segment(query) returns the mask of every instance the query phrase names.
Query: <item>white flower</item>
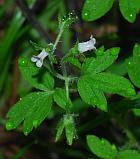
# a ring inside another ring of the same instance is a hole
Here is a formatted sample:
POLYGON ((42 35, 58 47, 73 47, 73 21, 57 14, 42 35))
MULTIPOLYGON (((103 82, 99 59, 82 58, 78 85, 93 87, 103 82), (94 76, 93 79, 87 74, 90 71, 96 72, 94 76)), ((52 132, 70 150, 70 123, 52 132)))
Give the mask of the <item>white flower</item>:
POLYGON ((36 66, 40 68, 41 66, 42 68, 44 58, 47 56, 48 56, 48 54, 45 49, 43 49, 40 54, 39 53, 36 57, 34 54, 32 58, 31 56, 31 61, 36 63, 36 66))
POLYGON ((89 41, 85 42, 82 42, 78 44, 78 51, 81 53, 95 49, 96 49, 95 44, 96 44, 96 40, 97 39, 93 38, 93 36, 91 36, 89 41))

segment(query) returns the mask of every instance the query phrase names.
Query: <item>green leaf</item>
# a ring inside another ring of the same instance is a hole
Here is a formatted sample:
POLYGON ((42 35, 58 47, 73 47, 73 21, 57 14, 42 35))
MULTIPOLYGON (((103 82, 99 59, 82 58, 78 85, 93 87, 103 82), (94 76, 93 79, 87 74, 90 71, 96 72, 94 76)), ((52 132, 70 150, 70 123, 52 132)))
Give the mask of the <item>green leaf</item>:
POLYGON ((112 93, 120 95, 126 97, 131 97, 136 95, 133 85, 131 84, 129 80, 121 76, 113 74, 107 73, 101 73, 97 74, 91 77, 93 82, 92 83, 96 88, 103 91, 104 92, 108 93, 112 93))
POLYGON ((127 73, 127 60, 121 60, 123 61, 118 61, 120 62, 115 63, 109 67, 106 71, 108 72, 122 76, 125 76, 127 73))
POLYGON ((16 128, 23 122, 24 122, 23 125, 24 128, 23 129, 25 135, 28 135, 32 130, 34 126, 35 128, 39 125, 40 125, 42 121, 46 118, 49 113, 51 109, 52 103, 52 96, 46 92, 38 92, 36 93, 31 93, 19 100, 10 110, 7 115, 8 119, 7 123, 6 121, 6 126, 7 130, 11 130, 16 128))
POLYGON ((104 48, 99 48, 96 53, 96 56, 98 57, 94 58, 95 57, 88 58, 86 59, 82 66, 82 74, 93 74, 98 73, 105 70, 106 69, 111 65, 112 65, 115 60, 117 59, 118 55, 120 49, 116 47, 117 48, 113 47, 115 48, 108 49, 105 53, 103 49, 104 48))
POLYGON ((139 159, 140 157, 140 153, 138 151, 134 150, 125 150, 120 152, 119 152, 117 157, 119 158, 117 159, 133 159, 131 158, 135 159, 139 159))
POLYGON ((136 115, 134 116, 140 117, 140 109, 135 108, 133 109, 132 109, 134 114, 136 115))
POLYGON ((80 77, 80 79, 78 81, 78 91, 83 101, 87 102, 86 103, 91 105, 94 106, 96 105, 97 107, 98 108, 104 111, 107 111, 107 104, 106 99, 103 92, 107 93, 111 93, 118 94, 125 97, 131 97, 136 95, 136 93, 133 86, 129 81, 129 80, 121 76, 116 75, 108 73, 97 73, 99 74, 91 75, 87 75, 80 77))
POLYGON ((133 50, 133 56, 138 57, 140 57, 140 44, 136 43, 133 50))
POLYGON ((68 62, 80 69, 81 69, 81 64, 77 58, 71 57, 66 57, 64 60, 64 62, 68 62))
POLYGON ((97 108, 98 108, 104 111, 107 111, 107 102, 105 97, 102 91, 101 91, 96 87, 94 82, 92 78, 90 77, 92 76, 85 76, 81 77, 78 81, 78 91, 83 101, 90 105, 94 106, 94 108, 96 104, 97 108))
POLYGON ((67 114, 69 115, 65 115, 64 118, 64 123, 65 127, 66 137, 68 145, 72 145, 73 141, 73 140, 75 137, 76 130, 75 129, 75 125, 74 118, 72 114, 67 114))
POLYGON ((140 66, 139 68, 140 64, 140 57, 133 57, 129 59, 127 67, 128 67, 128 74, 131 80, 134 84, 136 86, 140 88, 140 66))
POLYGON ((47 91, 48 89, 51 90, 53 89, 54 85, 54 80, 50 74, 46 72, 43 71, 45 70, 36 67, 32 62, 24 58, 20 58, 19 61, 19 68, 22 74, 22 75, 26 81, 27 81, 34 87, 41 90, 47 91))
POLYGON ((105 139, 100 139, 97 137, 93 135, 88 135, 87 138, 87 143, 92 153, 97 155, 97 156, 102 158, 105 159, 114 159, 117 154, 117 150, 115 146, 116 145, 112 145, 105 139))
POLYGON ((128 22, 133 23, 135 21, 136 17, 140 10, 140 1, 138 0, 133 1, 135 0, 120 0, 119 2, 120 10, 123 16, 128 22))
POLYGON ((140 66, 139 68, 140 62, 140 46, 139 44, 135 44, 133 51, 133 57, 132 57, 128 60, 128 64, 127 66, 128 70, 128 74, 131 80, 134 84, 136 86, 140 88, 140 66))
POLYGON ((53 96, 54 100, 57 104, 59 106, 64 109, 66 109, 67 105, 70 109, 72 107, 72 103, 69 97, 69 100, 67 100, 66 94, 64 89, 60 88, 56 88, 56 89, 53 96))
POLYGON ((96 20, 101 17, 110 10, 113 4, 114 0, 105 0, 104 2, 101 0, 86 0, 84 4, 84 6, 82 12, 82 18, 87 21, 91 21, 96 20))
POLYGON ((78 45, 79 41, 78 39, 76 43, 74 46, 74 47, 69 50, 68 55, 76 55, 80 53, 78 49, 78 45))
POLYGON ((57 126, 57 130, 55 139, 56 143, 60 138, 63 132, 64 128, 64 122, 63 117, 59 122, 57 126))

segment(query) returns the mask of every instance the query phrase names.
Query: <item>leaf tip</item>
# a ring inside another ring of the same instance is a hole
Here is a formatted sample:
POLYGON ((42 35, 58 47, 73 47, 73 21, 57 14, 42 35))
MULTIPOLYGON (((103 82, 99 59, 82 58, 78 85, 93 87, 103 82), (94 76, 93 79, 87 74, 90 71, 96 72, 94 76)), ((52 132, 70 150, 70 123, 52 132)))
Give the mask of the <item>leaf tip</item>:
POLYGON ((13 128, 13 124, 12 123, 8 121, 6 124, 6 130, 12 130, 13 128))

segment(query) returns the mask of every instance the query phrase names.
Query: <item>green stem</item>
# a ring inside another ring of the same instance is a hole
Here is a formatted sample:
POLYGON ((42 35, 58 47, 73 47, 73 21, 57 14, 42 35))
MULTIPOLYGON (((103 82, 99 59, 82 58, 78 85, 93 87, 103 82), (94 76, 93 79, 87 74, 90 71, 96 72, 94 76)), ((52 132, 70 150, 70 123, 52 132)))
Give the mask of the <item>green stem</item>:
POLYGON ((63 22, 63 24, 61 26, 60 31, 53 46, 53 52, 56 48, 56 47, 58 44, 62 35, 64 31, 65 22, 63 22))
POLYGON ((69 78, 66 78, 65 83, 66 96, 67 100, 69 99, 69 78))

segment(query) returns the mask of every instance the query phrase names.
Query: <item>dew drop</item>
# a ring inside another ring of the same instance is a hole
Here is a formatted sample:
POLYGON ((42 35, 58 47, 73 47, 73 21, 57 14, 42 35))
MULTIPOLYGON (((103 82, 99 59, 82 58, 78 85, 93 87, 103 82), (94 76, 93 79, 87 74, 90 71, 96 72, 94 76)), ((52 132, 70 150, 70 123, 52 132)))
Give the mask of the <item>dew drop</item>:
POLYGON ((130 65, 131 63, 129 60, 128 64, 130 65))
POLYGON ((27 64, 27 63, 26 59, 22 58, 20 58, 19 61, 19 65, 24 66, 28 65, 27 64))
POLYGON ((64 22, 65 20, 63 17, 62 21, 64 22))
POLYGON ((85 16, 89 16, 88 15, 87 11, 86 13, 84 13, 85 16))
POLYGON ((11 122, 7 122, 6 124, 6 128, 7 130, 11 130, 13 128, 13 124, 11 122))
POLYGON ((130 14, 130 17, 133 17, 133 14, 130 14))
POLYGON ((22 99, 23 98, 20 98, 20 102, 22 99))

